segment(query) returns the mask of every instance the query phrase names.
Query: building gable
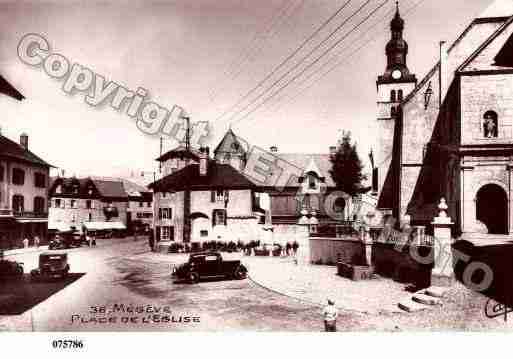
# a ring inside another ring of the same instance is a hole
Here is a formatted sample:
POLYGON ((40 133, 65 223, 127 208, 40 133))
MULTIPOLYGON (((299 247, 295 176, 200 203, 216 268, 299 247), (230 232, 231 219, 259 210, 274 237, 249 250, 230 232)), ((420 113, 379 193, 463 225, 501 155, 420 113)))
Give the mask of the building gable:
POLYGON ((513 48, 513 44, 511 43, 513 40, 513 17, 512 17, 501 26, 478 47, 475 50, 467 60, 459 67, 458 71, 462 72, 479 71, 489 71, 507 69, 511 69, 513 66, 511 59, 513 57, 509 54, 505 54, 505 50, 513 48), (509 56, 510 60, 510 66, 505 66, 501 65, 500 60, 497 64, 496 57, 502 52, 502 56, 498 59, 503 60, 509 56))

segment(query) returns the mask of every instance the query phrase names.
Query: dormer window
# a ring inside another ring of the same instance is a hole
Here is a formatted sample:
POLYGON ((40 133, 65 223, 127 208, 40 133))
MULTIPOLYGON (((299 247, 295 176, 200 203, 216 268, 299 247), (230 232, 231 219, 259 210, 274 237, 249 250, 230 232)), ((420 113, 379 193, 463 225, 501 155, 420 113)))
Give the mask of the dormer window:
POLYGON ((396 92, 395 90, 391 90, 390 95, 390 101, 392 102, 396 102, 396 92))
POLYGON ((314 176, 310 174, 308 177, 308 185, 309 189, 316 189, 317 185, 316 180, 314 176))
POLYGON ((484 115, 483 123, 482 124, 483 129, 483 134, 484 138, 497 138, 498 136, 498 116, 496 112, 492 111, 487 111, 484 115))
POLYGON ((398 102, 402 102, 403 100, 403 90, 399 89, 401 90, 398 90, 398 102))

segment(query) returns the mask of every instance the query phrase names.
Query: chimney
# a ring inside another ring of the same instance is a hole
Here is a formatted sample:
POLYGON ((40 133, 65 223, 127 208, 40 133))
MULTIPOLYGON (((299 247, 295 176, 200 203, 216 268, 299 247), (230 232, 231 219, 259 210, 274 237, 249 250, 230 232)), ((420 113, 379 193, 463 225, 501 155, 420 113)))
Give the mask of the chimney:
POLYGON ((199 149, 201 150, 200 151, 199 158, 200 156, 199 165, 199 172, 200 176, 206 176, 208 172, 209 149, 209 148, 210 147, 203 147, 199 149))
POLYGON ((278 150, 277 146, 271 146, 270 148, 270 152, 275 153, 279 152, 278 151, 278 150))
POLYGON ((440 41, 440 74, 439 78, 440 82, 439 97, 439 105, 441 106, 446 95, 448 90, 449 81, 448 62, 448 47, 446 41, 440 41))
POLYGON ((28 135, 26 133, 22 133, 20 136, 20 144, 24 149, 28 150, 28 135))

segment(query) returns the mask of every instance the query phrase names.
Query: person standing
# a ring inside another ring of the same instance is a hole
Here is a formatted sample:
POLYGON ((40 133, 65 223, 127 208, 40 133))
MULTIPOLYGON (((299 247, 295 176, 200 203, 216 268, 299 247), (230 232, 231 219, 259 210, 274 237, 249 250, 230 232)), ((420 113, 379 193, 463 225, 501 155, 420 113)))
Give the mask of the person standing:
POLYGON ((153 251, 154 251, 154 247, 155 243, 154 238, 153 231, 150 231, 149 236, 149 242, 150 250, 153 251))
POLYGON ((40 244, 40 241, 39 236, 35 236, 34 240, 34 244, 36 248, 39 248, 40 244))
POLYGON ((335 306, 335 302, 330 299, 328 299, 328 304, 323 310, 323 314, 325 327, 325 331, 328 332, 337 332, 336 323, 338 315, 338 310, 335 306))
POLYGON ((29 242, 28 238, 24 238, 23 243, 24 248, 28 248, 29 244, 29 242))

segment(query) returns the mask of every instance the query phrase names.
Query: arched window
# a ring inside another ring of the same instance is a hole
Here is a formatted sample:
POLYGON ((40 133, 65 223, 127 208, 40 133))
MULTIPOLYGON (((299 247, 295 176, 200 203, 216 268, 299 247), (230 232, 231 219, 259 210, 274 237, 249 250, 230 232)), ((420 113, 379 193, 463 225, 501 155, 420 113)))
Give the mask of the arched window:
POLYGON ((396 92, 395 90, 391 90, 390 95, 390 101, 392 102, 396 102, 396 92))
POLYGON ((15 212, 24 212, 24 197, 21 195, 13 195, 12 200, 12 210, 15 212))
POLYGON ((35 197, 34 198, 34 212, 37 213, 45 213, 45 200, 43 197, 37 196, 35 197))
POLYGON ((486 138, 494 138, 498 137, 498 116, 496 112, 492 111, 488 111, 484 114, 483 125, 483 136, 486 138))
POLYGON ((403 101, 403 90, 401 89, 399 90, 398 91, 398 101, 401 102, 403 101))

